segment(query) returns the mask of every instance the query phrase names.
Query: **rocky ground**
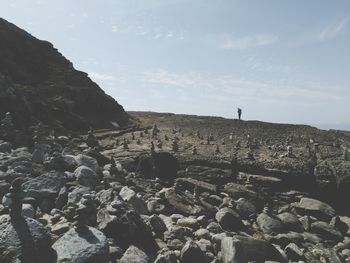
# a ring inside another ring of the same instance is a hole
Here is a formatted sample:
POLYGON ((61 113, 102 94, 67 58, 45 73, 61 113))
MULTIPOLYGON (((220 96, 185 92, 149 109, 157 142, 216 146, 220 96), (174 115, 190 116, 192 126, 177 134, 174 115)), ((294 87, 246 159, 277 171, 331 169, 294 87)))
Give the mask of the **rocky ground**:
POLYGON ((145 113, 130 113, 141 120, 139 126, 123 130, 106 130, 75 137, 47 135, 37 138, 35 146, 14 148, 6 141, 0 142, 0 196, 2 200, 0 207, 0 262, 238 262, 350 262, 350 220, 346 194, 348 189, 349 163, 346 150, 350 148, 350 133, 334 131, 322 131, 306 126, 283 125, 180 115, 145 113), (23 217, 16 215, 17 203, 21 204, 23 217))

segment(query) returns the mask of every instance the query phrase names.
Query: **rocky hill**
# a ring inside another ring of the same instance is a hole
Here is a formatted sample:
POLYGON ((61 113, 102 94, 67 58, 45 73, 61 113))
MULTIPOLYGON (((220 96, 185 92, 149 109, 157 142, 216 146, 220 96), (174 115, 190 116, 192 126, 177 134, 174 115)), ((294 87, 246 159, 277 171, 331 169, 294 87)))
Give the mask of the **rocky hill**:
POLYGON ((90 128, 112 128, 111 122, 115 122, 121 126, 130 125, 130 119, 122 107, 111 97, 105 94, 103 90, 84 73, 75 69, 70 61, 57 51, 51 43, 37 39, 28 33, 5 20, 0 18, 0 118, 7 112, 12 112, 16 128, 25 128, 38 121, 58 128, 63 127, 69 130, 81 131, 90 128))

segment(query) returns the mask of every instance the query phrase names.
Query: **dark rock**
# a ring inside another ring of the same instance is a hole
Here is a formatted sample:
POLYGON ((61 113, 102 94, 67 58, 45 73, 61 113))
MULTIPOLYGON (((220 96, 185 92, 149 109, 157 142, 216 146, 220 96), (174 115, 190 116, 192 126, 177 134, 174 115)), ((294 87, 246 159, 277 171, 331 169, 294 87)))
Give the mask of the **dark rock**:
POLYGON ((279 218, 274 215, 266 214, 267 213, 262 213, 258 215, 257 219, 257 223, 262 231, 266 234, 277 234, 283 232, 284 232, 284 228, 283 224, 279 218))
POLYGON ((175 211, 179 211, 187 215, 196 215, 204 213, 206 209, 202 205, 193 195, 183 192, 179 192, 172 188, 170 188, 166 190, 164 194, 165 198, 168 202, 175 210, 175 211))
POLYGON ((275 247, 271 244, 269 242, 248 237, 239 236, 235 236, 235 238, 239 240, 241 243, 244 252, 247 257, 248 261, 258 261, 258 262, 262 261, 262 262, 270 260, 273 261, 282 262, 280 263, 287 262, 287 261, 275 247))
POLYGON ((342 236, 341 232, 330 225, 326 223, 321 221, 318 221, 311 224, 311 231, 320 235, 326 239, 338 241, 340 241, 343 239, 342 236))
POLYGON ((77 233, 75 228, 71 229, 67 232, 53 244, 52 248, 57 252, 57 263, 69 262, 74 263, 78 262, 81 263, 93 263, 98 262, 105 263, 109 262, 109 248, 107 239, 105 235, 101 232, 96 229, 89 227, 87 231, 81 233, 77 233))
POLYGON ((195 242, 191 241, 187 241, 186 243, 181 250, 180 256, 181 262, 185 263, 202 262, 204 263, 209 261, 205 254, 199 247, 195 242))
POLYGON ((304 258, 303 252, 296 244, 292 243, 291 243, 286 246, 285 251, 287 255, 291 260, 296 261, 303 260, 304 258))
POLYGON ((245 228, 238 213, 231 209, 226 207, 221 209, 216 213, 215 217, 217 221, 224 230, 229 231, 234 231, 234 232, 242 230, 245 228))
POLYGON ((116 215, 112 215, 105 209, 100 209, 97 214, 97 218, 98 228, 108 237, 113 238, 118 246, 125 249, 129 246, 134 245, 144 249, 148 252, 154 253, 157 249, 157 246, 155 242, 150 229, 142 219, 136 212, 132 211, 127 211, 126 207, 121 205, 120 207, 116 209, 116 215))
POLYGON ((236 203, 236 209, 240 216, 245 219, 249 219, 250 218, 256 214, 256 208, 254 204, 248 200, 244 198, 239 198, 236 203))
POLYGON ((53 262, 54 256, 50 247, 51 240, 50 235, 43 225, 31 218, 21 219, 13 223, 8 215, 0 216, 0 249, 0 259, 5 259, 9 260, 0 262, 19 262, 20 259, 24 259, 28 262, 37 262, 44 263, 53 262))
POLYGON ((176 180, 183 188, 191 191, 192 192, 193 192, 195 187, 197 187, 200 193, 201 192, 208 192, 214 194, 217 192, 217 188, 215 185, 202 181, 197 180, 192 178, 177 178, 176 180))
POLYGON ((278 217, 282 222, 286 228, 288 230, 292 231, 301 232, 303 229, 302 225, 296 216, 288 212, 286 212, 279 214, 278 217))
POLYGON ((295 208, 299 213, 308 215, 313 216, 319 219, 323 220, 330 220, 335 214, 335 210, 329 205, 325 203, 315 199, 307 198, 302 198, 299 203, 297 203, 293 204, 295 208))
POLYGON ((83 186, 78 186, 72 190, 68 195, 68 203, 75 204, 77 204, 81 199, 83 195, 89 193, 91 191, 90 188, 83 186))
POLYGON ((90 127, 97 128, 112 128, 116 125, 123 126, 131 123, 131 119, 114 99, 104 93, 85 73, 75 70, 71 62, 66 59, 55 49, 51 43, 37 39, 21 29, 3 19, 0 19, 0 61, 0 84, 2 88, 0 94, 0 113, 11 112, 15 127, 23 130, 39 120, 49 126, 79 131, 86 130, 90 127))
POLYGON ((222 239, 221 244, 221 258, 223 263, 248 263, 247 257, 244 253, 244 251, 242 245, 239 240, 235 239, 231 237, 226 237, 222 239))
POLYGON ((93 189, 99 184, 99 179, 95 171, 86 166, 79 166, 74 172, 74 174, 76 177, 79 184, 90 188, 93 189))
POLYGON ((26 197, 31 197, 35 198, 38 202, 39 207, 45 212, 47 212, 53 208, 55 203, 55 200, 61 188, 65 185, 66 179, 65 174, 60 172, 52 171, 48 173, 35 178, 30 180, 26 182, 22 185, 26 197))
POLYGON ((176 178, 178 170, 179 169, 177 160, 171 153, 165 152, 160 152, 158 153, 154 153, 150 155, 145 155, 141 156, 137 167, 137 171, 142 174, 146 178, 159 178, 163 180, 172 180, 176 178))

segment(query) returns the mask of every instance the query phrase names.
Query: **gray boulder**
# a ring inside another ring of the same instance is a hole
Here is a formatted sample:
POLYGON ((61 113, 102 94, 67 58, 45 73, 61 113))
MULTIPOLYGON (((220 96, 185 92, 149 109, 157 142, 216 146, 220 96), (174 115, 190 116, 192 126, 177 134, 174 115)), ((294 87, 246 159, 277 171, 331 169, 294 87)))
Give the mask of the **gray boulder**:
POLYGON ((57 263, 97 263, 95 262, 104 263, 109 263, 109 250, 108 241, 105 235, 101 232, 94 228, 90 227, 88 231, 84 233, 77 233, 74 227, 67 232, 53 244, 52 248, 57 252, 57 263))
POLYGON ((84 166, 88 167, 94 171, 95 171, 96 174, 99 174, 100 172, 100 168, 96 159, 92 157, 86 155, 80 154, 76 156, 75 155, 75 160, 78 166, 84 166))
POLYGON ((206 255, 194 241, 190 240, 186 242, 186 243, 181 250, 180 257, 182 263, 188 263, 199 262, 203 263, 208 262, 208 259, 206 255))
POLYGON ((300 202, 298 203, 293 204, 295 208, 298 212, 299 213, 308 215, 313 216, 321 220, 330 220, 335 214, 335 210, 329 205, 325 203, 315 199, 307 198, 301 198, 300 202))
POLYGON ((215 217, 217 221, 224 230, 229 231, 239 231, 244 229, 245 228, 243 223, 238 213, 237 213, 233 210, 230 208, 226 207, 221 209, 216 213, 215 217))
POLYGON ((266 234, 277 234, 283 232, 284 232, 284 227, 282 221, 277 217, 276 216, 264 213, 262 213, 258 215, 257 219, 257 223, 261 230, 266 234))
POLYGON ((239 240, 235 239, 231 237, 226 237, 222 239, 221 244, 221 258, 223 263, 248 263, 247 257, 244 253, 244 251, 242 245, 239 240))
POLYGON ((79 184, 90 188, 93 189, 98 185, 100 180, 99 179, 95 171, 88 167, 83 165, 84 166, 79 166, 74 172, 74 174, 76 177, 79 184))
POLYGON ((9 215, 0 216, 0 256, 1 262, 22 262, 21 259, 26 259, 26 262, 36 262, 45 263, 52 262, 54 256, 50 247, 51 239, 49 233, 41 223, 31 218, 23 218, 15 223, 11 223, 11 219, 9 215))
POLYGON ((120 263, 147 263, 149 262, 149 258, 145 252, 144 252, 140 249, 134 246, 130 246, 126 251, 121 259, 120 258, 120 263))

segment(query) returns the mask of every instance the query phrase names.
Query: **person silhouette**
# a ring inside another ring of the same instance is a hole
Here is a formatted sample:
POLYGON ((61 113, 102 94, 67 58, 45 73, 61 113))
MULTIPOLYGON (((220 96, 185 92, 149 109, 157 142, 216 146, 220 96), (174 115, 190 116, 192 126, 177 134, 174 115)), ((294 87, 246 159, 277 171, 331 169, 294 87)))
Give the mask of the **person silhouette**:
POLYGON ((238 114, 239 120, 241 120, 242 110, 243 109, 238 108, 238 114))

